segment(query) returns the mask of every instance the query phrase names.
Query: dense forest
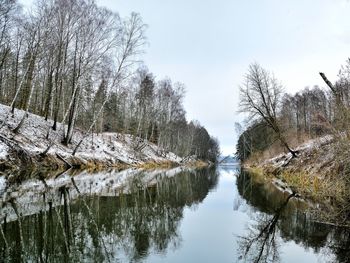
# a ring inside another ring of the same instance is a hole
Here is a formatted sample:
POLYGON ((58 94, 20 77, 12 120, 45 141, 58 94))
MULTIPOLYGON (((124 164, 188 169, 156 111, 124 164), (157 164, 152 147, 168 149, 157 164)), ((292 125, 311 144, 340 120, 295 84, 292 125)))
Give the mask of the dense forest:
MULTIPOLYGON (((240 134, 237 146, 237 155, 242 162, 255 154, 259 155, 268 149, 274 154, 283 150, 290 151, 294 147, 310 139, 320 137, 326 135, 332 135, 335 140, 344 145, 349 145, 348 138, 350 130, 349 124, 350 110, 350 60, 349 58, 341 68, 338 77, 334 84, 328 80, 324 73, 320 73, 319 77, 325 81, 325 87, 314 86, 312 89, 307 87, 293 95, 285 93, 282 86, 272 73, 267 71, 257 64, 252 64, 245 78, 244 84, 241 88, 241 98, 240 111, 250 114, 251 120, 243 130, 241 124, 236 124, 236 129, 240 134)), ((344 150, 340 153, 345 154, 344 150)))
MULTIPOLYGON (((5 116, 1 116, 0 127, 6 125, 7 119, 19 109, 42 116, 47 120, 54 120, 51 129, 58 130, 61 123, 65 124, 62 129, 62 144, 69 145, 77 127, 87 133, 114 132, 133 135, 150 141, 167 150, 184 157, 195 155, 202 159, 215 161, 219 151, 218 141, 209 135, 206 129, 196 121, 188 121, 183 104, 185 89, 183 84, 172 81, 168 78, 158 80, 140 61, 140 56, 145 50, 146 39, 145 32, 147 28, 139 14, 133 13, 128 18, 121 18, 118 14, 99 6, 92 0, 37 0, 28 12, 23 10, 16 0, 0 0, 0 103, 10 106, 12 110, 5 116)), ((17 134, 26 120, 26 114, 13 130, 17 134)))

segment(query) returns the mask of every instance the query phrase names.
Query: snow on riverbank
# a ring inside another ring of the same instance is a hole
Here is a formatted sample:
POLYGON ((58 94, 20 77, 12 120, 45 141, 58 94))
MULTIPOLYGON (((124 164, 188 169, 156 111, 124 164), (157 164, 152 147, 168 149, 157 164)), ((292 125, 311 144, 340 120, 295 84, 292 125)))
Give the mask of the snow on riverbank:
MULTIPOLYGON (((333 136, 329 135, 325 136, 310 140, 300 145, 296 148, 294 149, 298 154, 301 160, 303 162, 303 158, 307 158, 311 153, 312 151, 316 150, 333 142, 333 136)), ((286 166, 290 163, 293 158, 291 153, 285 153, 266 160, 259 166, 271 165, 277 168, 281 168, 286 166)))
POLYGON ((74 133, 71 144, 67 146, 62 145, 61 142, 63 136, 64 126, 59 123, 57 131, 53 131, 51 128, 53 124, 52 120, 45 121, 45 118, 33 114, 29 114, 18 134, 13 133, 12 130, 17 126, 24 114, 24 111, 16 110, 14 116, 9 114, 10 108, 0 104, 0 121, 4 120, 5 116, 8 116, 6 123, 0 130, 0 162, 8 162, 12 160, 13 163, 18 163, 17 157, 10 154, 12 145, 18 146, 31 156, 36 156, 45 151, 52 141, 54 143, 48 154, 56 158, 58 154, 69 162, 76 163, 103 163, 104 166, 112 166, 116 164, 128 164, 126 165, 140 164, 148 162, 164 162, 168 161, 176 163, 181 163, 181 158, 174 154, 158 147, 154 144, 142 139, 127 135, 116 133, 103 133, 90 135, 85 138, 73 159, 72 153, 75 147, 84 135, 84 132, 77 129, 74 133))

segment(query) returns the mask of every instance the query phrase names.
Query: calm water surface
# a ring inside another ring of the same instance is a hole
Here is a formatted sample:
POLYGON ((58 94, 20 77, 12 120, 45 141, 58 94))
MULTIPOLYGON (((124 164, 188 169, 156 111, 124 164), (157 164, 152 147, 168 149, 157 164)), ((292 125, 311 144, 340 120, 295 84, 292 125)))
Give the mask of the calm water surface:
POLYGON ((305 204, 293 198, 288 200, 288 194, 280 192, 271 185, 264 184, 254 177, 233 166, 198 171, 178 169, 163 171, 143 172, 132 170, 121 172, 110 171, 97 174, 57 175, 48 180, 30 179, 19 184, 5 183, 0 187, 1 205, 0 261, 7 262, 33 261, 46 262, 224 262, 349 262, 350 231, 313 222, 304 212, 305 204))

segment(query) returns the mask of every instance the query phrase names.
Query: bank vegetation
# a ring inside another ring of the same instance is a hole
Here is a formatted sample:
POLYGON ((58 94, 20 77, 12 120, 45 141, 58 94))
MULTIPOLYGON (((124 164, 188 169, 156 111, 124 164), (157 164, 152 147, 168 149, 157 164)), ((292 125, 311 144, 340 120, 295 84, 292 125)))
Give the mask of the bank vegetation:
POLYGON ((244 167, 252 168, 264 174, 267 178, 280 179, 294 191, 317 204, 314 210, 315 215, 324 221, 349 225, 350 217, 350 110, 350 58, 345 63, 340 70, 337 80, 331 82, 324 73, 319 73, 319 77, 324 80, 325 87, 308 87, 294 94, 285 93, 281 84, 271 73, 257 64, 251 65, 241 88, 241 99, 240 110, 249 114, 250 120, 244 128, 239 124, 235 125, 240 134, 237 146, 237 155, 242 162, 244 167))

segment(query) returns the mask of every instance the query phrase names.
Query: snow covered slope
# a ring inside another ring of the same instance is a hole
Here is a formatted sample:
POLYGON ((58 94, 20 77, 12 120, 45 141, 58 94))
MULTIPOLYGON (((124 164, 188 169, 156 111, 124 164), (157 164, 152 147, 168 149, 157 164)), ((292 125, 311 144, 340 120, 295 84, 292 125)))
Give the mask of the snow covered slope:
POLYGON ((5 164, 11 163, 14 166, 18 165, 24 154, 34 159, 34 163, 46 166, 54 165, 56 162, 67 163, 79 166, 86 164, 88 166, 113 166, 119 164, 135 165, 150 162, 166 162, 181 163, 181 158, 174 154, 158 147, 154 144, 142 139, 127 135, 116 133, 105 133, 90 135, 84 140, 75 156, 72 156, 73 149, 84 135, 84 132, 77 129, 74 133, 71 144, 67 146, 61 144, 65 126, 59 124, 56 132, 51 129, 53 124, 52 120, 45 121, 43 117, 33 114, 29 114, 18 134, 13 133, 13 129, 17 126, 25 112, 17 109, 14 115, 8 114, 11 108, 0 104, 0 123, 8 116, 6 123, 0 130, 0 163, 5 164), (40 156, 50 144, 50 142, 54 142, 44 162, 40 156))

